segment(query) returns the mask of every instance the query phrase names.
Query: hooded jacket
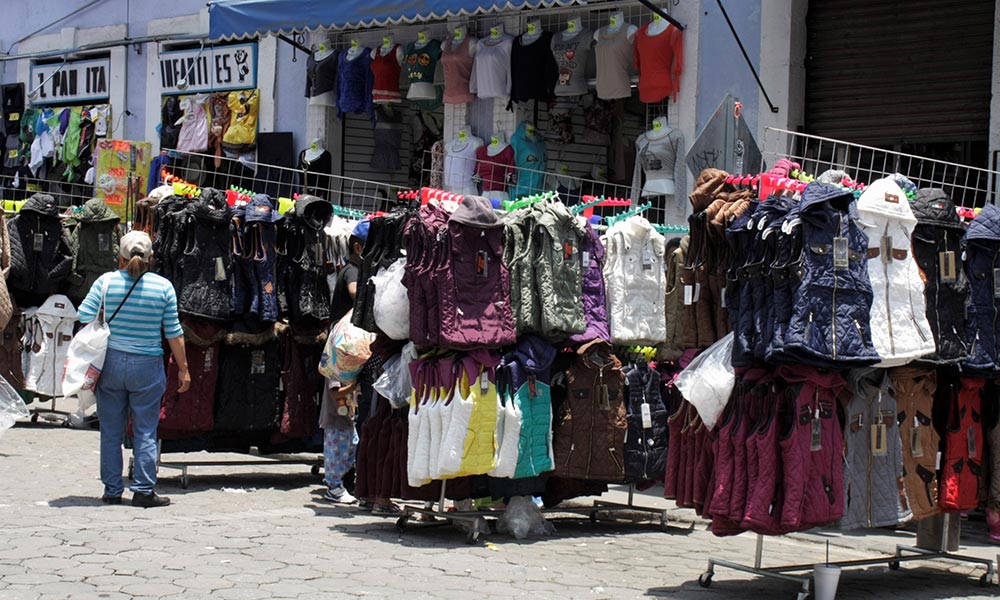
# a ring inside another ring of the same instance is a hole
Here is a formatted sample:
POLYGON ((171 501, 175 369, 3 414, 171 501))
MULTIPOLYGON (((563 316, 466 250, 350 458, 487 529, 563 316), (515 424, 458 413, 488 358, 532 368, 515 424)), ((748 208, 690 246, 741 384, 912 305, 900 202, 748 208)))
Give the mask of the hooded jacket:
POLYGON ((848 393, 850 397, 845 410, 847 418, 844 436, 846 448, 844 474, 845 510, 840 524, 842 529, 866 528, 892 526, 909 520, 912 514, 906 503, 902 488, 903 466, 902 445, 897 424, 897 403, 887 372, 883 369, 863 368, 850 371, 848 375, 848 393))
POLYGON ((803 279, 792 295, 792 311, 782 350, 782 357, 793 362, 824 368, 866 366, 879 362, 879 357, 872 344, 869 315, 871 311, 873 292, 869 281, 866 254, 869 240, 852 215, 853 194, 834 185, 815 183, 807 185, 800 202, 799 217, 804 247, 801 256, 803 279))
POLYGON ((961 242, 965 232, 965 227, 957 213, 953 203, 941 189, 920 189, 910 204, 917 221, 912 234, 912 252, 924 276, 925 288, 926 314, 936 346, 936 352, 923 357, 921 361, 935 364, 950 364, 962 361, 967 354, 964 309, 969 294, 968 283, 963 265, 961 242))
POLYGON ((215 404, 214 431, 242 432, 271 431, 277 428, 280 422, 282 395, 280 383, 284 361, 283 336, 279 335, 279 328, 274 326, 258 334, 237 332, 227 334, 220 352, 217 395, 215 404))
POLYGON ((77 225, 70 235, 70 245, 74 255, 72 272, 70 276, 68 294, 72 299, 83 299, 100 275, 114 270, 118 267, 119 247, 121 237, 120 218, 101 198, 92 198, 85 203, 76 219, 77 225))
POLYGON ((552 398, 550 386, 551 375, 550 369, 556 355, 556 349, 537 336, 528 335, 523 338, 513 353, 504 359, 498 372, 498 379, 502 378, 503 384, 510 392, 522 415, 522 421, 515 478, 535 477, 553 469, 552 427, 552 398))
POLYGON ((531 243, 537 250, 535 264, 535 278, 538 286, 532 289, 538 295, 540 311, 540 333, 548 339, 561 340, 575 334, 583 333, 586 329, 582 298, 582 241, 587 232, 563 203, 546 203, 539 212, 531 243))
POLYGON ((554 474, 559 477, 596 480, 608 482, 622 482, 625 477, 623 446, 627 428, 623 391, 624 376, 620 361, 614 356, 610 343, 598 340, 580 347, 574 363, 567 372, 568 393, 566 399, 556 410, 556 422, 553 427, 553 443, 556 466, 554 474))
POLYGON ((870 316, 870 323, 875 349, 882 358, 881 367, 900 366, 935 351, 934 338, 926 316, 925 288, 919 268, 910 250, 912 233, 916 222, 905 193, 892 179, 886 178, 873 182, 862 194, 857 203, 861 226, 868 238, 868 272, 873 292, 873 301, 870 316))
POLYGON ((511 283, 511 301, 516 323, 517 334, 537 332, 539 328, 539 297, 535 290, 534 248, 531 242, 531 235, 534 229, 537 212, 532 207, 506 213, 504 218, 505 230, 504 264, 508 265, 511 283))
POLYGON ((572 343, 585 343, 595 339, 610 341, 607 307, 607 298, 603 272, 605 260, 605 250, 598 234, 588 222, 585 226, 585 232, 581 238, 580 257, 582 272, 582 304, 586 327, 585 331, 569 338, 572 343))
POLYGON ((442 347, 456 349, 495 348, 514 344, 516 337, 513 312, 510 301, 510 282, 508 268, 503 262, 503 225, 494 212, 490 201, 484 197, 467 196, 449 220, 447 237, 437 274, 441 325, 439 342, 442 347))
MULTIPOLYGON (((330 291, 327 280, 325 243, 327 239, 324 228, 333 211, 331 203, 318 197, 307 195, 299 198, 292 213, 287 213, 279 226, 277 244, 278 259, 277 266, 278 303, 281 315, 287 318, 291 324, 304 329, 313 329, 330 319, 330 291)), ((358 286, 358 297, 360 297, 363 283, 359 275, 358 286)))
POLYGON ((69 276, 73 261, 73 255, 68 236, 59 218, 59 210, 53 197, 47 194, 37 193, 27 200, 18 214, 9 221, 9 229, 11 248, 11 270, 7 285, 14 291, 39 296, 45 296, 56 292, 61 282, 69 276))
POLYGON ((642 217, 634 217, 611 226, 603 239, 608 254, 604 266, 604 275, 608 299, 608 312, 611 337, 615 344, 649 343, 656 344, 664 342, 666 338, 665 310, 666 276, 664 267, 665 253, 665 238, 652 227, 649 221, 642 217))
POLYGON ((233 271, 232 258, 232 211, 223 192, 210 188, 204 188, 199 198, 188 205, 184 212, 183 251, 175 277, 179 281, 178 294, 178 309, 181 313, 206 319, 227 320, 231 318, 231 280, 233 271))
POLYGON ((430 204, 421 207, 418 215, 411 217, 404 230, 404 243, 407 249, 407 259, 402 282, 407 289, 410 311, 410 339, 419 347, 437 346, 439 334, 439 320, 436 274, 436 262, 440 256, 442 233, 447 225, 448 213, 438 206, 430 204))
POLYGON ((276 278, 276 225, 282 218, 267 195, 257 193, 245 208, 234 211, 233 246, 235 264, 232 291, 232 310, 234 315, 251 315, 263 322, 275 322, 278 317, 276 278))
POLYGON ((683 280, 685 255, 689 246, 690 236, 684 236, 680 241, 678 247, 668 254, 665 258, 666 265, 665 286, 665 314, 666 334, 665 341, 658 353, 658 359, 665 360, 674 360, 679 357, 683 349, 685 308, 684 301, 684 284, 683 280))
POLYGON ((991 375, 1000 370, 1000 301, 1000 242, 1000 208, 992 204, 987 204, 971 223, 963 239, 963 247, 965 256, 964 267, 970 287, 969 301, 967 305, 966 333, 968 356, 963 366, 968 372, 991 375))
POLYGON ((71 301, 64 295, 57 294, 51 296, 42 304, 28 321, 31 343, 25 349, 27 360, 24 365, 26 374, 25 389, 47 396, 58 396, 62 394, 62 377, 69 347, 77 318, 77 313, 71 301))
POLYGON ((174 439, 193 436, 213 430, 216 393, 219 371, 220 344, 227 334, 219 324, 207 321, 186 320, 183 324, 185 343, 185 351, 191 378, 190 388, 183 394, 177 393, 179 369, 172 356, 167 363, 167 387, 161 403, 158 437, 162 439, 174 439))
POLYGON ((959 381, 952 382, 943 390, 947 396, 949 413, 948 422, 944 432, 944 450, 941 462, 941 474, 939 502, 943 512, 959 512, 977 508, 979 497, 979 483, 983 473, 983 466, 987 451, 984 444, 981 394, 986 384, 985 378, 962 377, 959 381))

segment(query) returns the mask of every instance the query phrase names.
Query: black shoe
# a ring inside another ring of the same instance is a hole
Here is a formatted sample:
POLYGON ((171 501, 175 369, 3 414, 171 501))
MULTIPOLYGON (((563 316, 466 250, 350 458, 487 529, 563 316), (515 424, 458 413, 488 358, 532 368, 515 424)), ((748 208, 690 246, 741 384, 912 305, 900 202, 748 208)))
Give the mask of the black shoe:
POLYGON ((146 494, 138 493, 134 493, 132 499, 132 506, 145 508, 160 507, 170 505, 170 498, 162 497, 154 493, 146 494))
POLYGON ((103 504, 114 505, 120 505, 122 502, 122 496, 102 496, 101 500, 103 504))

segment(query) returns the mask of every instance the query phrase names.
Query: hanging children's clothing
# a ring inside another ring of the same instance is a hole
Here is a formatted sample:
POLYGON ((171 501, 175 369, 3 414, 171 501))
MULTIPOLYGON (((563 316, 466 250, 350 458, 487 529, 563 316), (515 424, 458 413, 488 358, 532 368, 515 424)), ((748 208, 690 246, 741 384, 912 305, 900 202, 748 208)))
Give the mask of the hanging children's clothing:
POLYGON ((250 150, 255 146, 257 133, 257 125, 260 95, 258 90, 244 91, 229 92, 228 102, 231 118, 230 124, 223 137, 223 147, 231 152, 245 152, 250 150))
MULTIPOLYGON (((542 205, 538 211, 529 244, 536 249, 534 260, 535 284, 533 291, 537 294, 539 310, 538 332, 547 339, 561 340, 586 331, 582 297, 582 239, 586 232, 571 212, 562 203, 550 202, 542 205)), ((529 291, 522 289, 522 296, 529 291)))
POLYGON ((979 499, 979 484, 983 471, 983 462, 986 452, 984 444, 982 422, 982 401, 981 394, 986 384, 984 378, 962 377, 956 382, 949 382, 949 386, 943 390, 947 398, 949 414, 947 426, 944 431, 944 452, 941 461, 941 488, 939 498, 941 509, 945 512, 959 512, 976 509, 979 499))
POLYGON ((387 51, 384 45, 374 50, 371 62, 371 68, 373 75, 372 101, 376 104, 395 103, 401 102, 400 81, 402 70, 398 57, 401 47, 397 44, 387 51))
POLYGON ((525 35, 521 35, 513 41, 511 53, 512 82, 510 96, 513 103, 533 100, 546 101, 552 99, 558 75, 558 68, 551 47, 552 33, 543 31, 530 43, 525 42, 525 35))
POLYGON ((512 74, 511 65, 511 53, 513 42, 512 36, 504 34, 498 41, 489 37, 481 39, 477 43, 470 83, 469 91, 482 99, 497 98, 503 98, 509 96, 511 89, 512 74))
POLYGON ((374 75, 372 69, 372 50, 366 47, 356 50, 352 49, 341 52, 339 56, 337 96, 338 117, 343 119, 345 114, 352 113, 366 113, 374 123, 374 107, 372 102, 374 81, 374 75))
POLYGON ((666 340, 665 305, 666 284, 664 264, 665 240, 645 218, 637 216, 615 224, 606 233, 603 240, 607 253, 604 269, 605 282, 607 289, 610 331, 613 342, 617 344, 658 344, 666 340))
POLYGON ((446 41, 442 48, 441 62, 444 70, 445 86, 443 99, 446 104, 463 104, 471 102, 475 99, 475 95, 470 91, 470 80, 472 73, 474 61, 471 48, 473 42, 471 38, 467 37, 456 45, 453 40, 446 41))
POLYGON ((681 31, 672 25, 667 26, 665 30, 656 35, 649 34, 652 23, 648 23, 639 29, 636 35, 633 55, 635 67, 639 72, 639 92, 640 100, 645 103, 657 103, 669 97, 676 101, 683 64, 683 41, 681 31))
POLYGON ((510 193, 511 198, 515 200, 529 195, 541 193, 545 188, 546 150, 546 144, 537 131, 529 135, 527 130, 528 126, 527 122, 521 121, 511 139, 510 144, 514 148, 515 158, 515 164, 518 170, 516 182, 510 193))
POLYGON ((582 28, 574 33, 566 31, 551 36, 551 51, 557 64, 558 74, 554 94, 561 97, 572 97, 581 96, 587 93, 587 69, 594 43, 593 32, 582 28))
POLYGON ((185 319, 183 323, 186 356, 191 382, 189 389, 183 393, 178 393, 179 381, 179 369, 174 357, 170 357, 167 366, 167 386, 161 405, 158 435, 159 439, 177 439, 211 431, 214 427, 214 413, 219 367, 220 345, 227 332, 220 324, 199 320, 185 319))
POLYGON ((937 377, 934 370, 906 366, 889 370, 891 385, 895 392, 900 439, 902 443, 903 469, 902 488, 906 495, 907 505, 912 512, 914 520, 920 520, 939 513, 938 495, 937 463, 941 437, 932 422, 934 397, 937 387, 937 377))
POLYGON ((660 393, 660 375, 645 363, 638 363, 625 371, 627 397, 626 414, 628 428, 624 444, 624 452, 626 480, 630 482, 662 482, 665 471, 668 437, 667 410, 660 393))
POLYGON ((442 54, 442 46, 440 41, 432 39, 423 44, 416 41, 406 45, 404 62, 409 88, 407 94, 407 99, 414 100, 434 100, 437 96, 434 87, 434 77, 437 66, 442 54))
POLYGON ((208 149, 208 119, 206 110, 207 96, 203 95, 195 95, 183 99, 180 103, 180 107, 183 113, 176 149, 183 152, 203 152, 208 149))
POLYGON ((597 75, 596 88, 598 98, 608 100, 631 97, 631 75, 633 71, 634 37, 629 35, 629 25, 623 24, 614 32, 608 25, 597 30, 595 51, 597 75))
POLYGON ((77 313, 71 301, 65 296, 58 294, 49 297, 37 310, 29 321, 29 326, 32 330, 32 344, 26 347, 28 359, 24 366, 26 371, 25 389, 46 396, 60 396, 62 392, 62 378, 70 342, 73 336, 77 313))
POLYGON ((570 343, 584 343, 597 339, 610 341, 607 307, 607 298, 603 270, 605 262, 605 249, 597 232, 586 219, 579 218, 584 221, 585 232, 580 241, 580 257, 582 277, 581 295, 586 327, 584 332, 573 335, 570 339, 570 343))
POLYGON ((882 358, 881 367, 900 366, 935 351, 935 343, 926 314, 923 276, 911 252, 911 238, 916 221, 904 191, 890 178, 874 181, 865 189, 857 203, 861 226, 868 237, 868 271, 873 290, 873 300, 870 321, 875 349, 882 358))
POLYGON ((119 245, 121 237, 120 218, 101 198, 92 198, 85 203, 78 217, 78 224, 70 235, 70 243, 74 256, 72 273, 69 279, 69 286, 67 293, 71 298, 81 300, 85 298, 91 287, 100 275, 118 268, 119 254, 119 245))

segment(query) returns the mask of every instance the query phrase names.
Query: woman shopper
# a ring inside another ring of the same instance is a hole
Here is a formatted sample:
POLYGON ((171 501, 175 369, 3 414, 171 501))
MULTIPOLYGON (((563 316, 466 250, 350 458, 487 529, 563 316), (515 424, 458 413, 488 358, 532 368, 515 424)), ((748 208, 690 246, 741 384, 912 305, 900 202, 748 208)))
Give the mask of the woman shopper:
POLYGON ((101 439, 100 452, 100 472, 104 487, 102 501, 106 504, 121 504, 124 487, 122 447, 129 416, 132 417, 134 468, 132 505, 147 508, 169 505, 169 499, 155 494, 157 458, 157 431, 161 402, 166 386, 162 341, 165 335, 179 370, 179 392, 186 392, 190 384, 182 330, 178 319, 176 293, 171 283, 161 276, 148 272, 152 249, 148 233, 133 231, 123 237, 120 244, 121 269, 101 276, 93 285, 79 308, 79 321, 87 323, 97 318, 103 303, 110 332, 106 357, 96 390, 101 439))

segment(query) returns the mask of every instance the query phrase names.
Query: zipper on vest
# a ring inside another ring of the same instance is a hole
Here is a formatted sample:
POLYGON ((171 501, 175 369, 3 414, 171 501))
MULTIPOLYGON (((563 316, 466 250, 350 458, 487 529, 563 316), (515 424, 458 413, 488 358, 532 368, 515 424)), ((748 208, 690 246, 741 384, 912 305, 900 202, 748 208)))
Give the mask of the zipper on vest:
MULTIPOLYGON (((832 357, 833 361, 837 361, 837 302, 836 298, 839 282, 839 278, 836 267, 833 268, 834 282, 832 297, 831 323, 832 325, 832 357)), ((840 236, 843 228, 843 214, 839 213, 837 236, 840 236)), ((849 261, 849 249, 848 252, 848 269, 850 268, 849 261)))
MULTIPOLYGON (((892 321, 892 312, 890 302, 890 295, 889 291, 890 283, 890 277, 887 261, 892 259, 892 247, 882 249, 890 254, 882 259, 885 289, 886 315, 888 328, 890 355, 894 356, 896 354, 894 345, 894 341, 892 321)), ((888 224, 887 222, 883 236, 883 240, 886 239, 888 231, 888 224)), ((885 246, 884 242, 881 246, 885 246)))

